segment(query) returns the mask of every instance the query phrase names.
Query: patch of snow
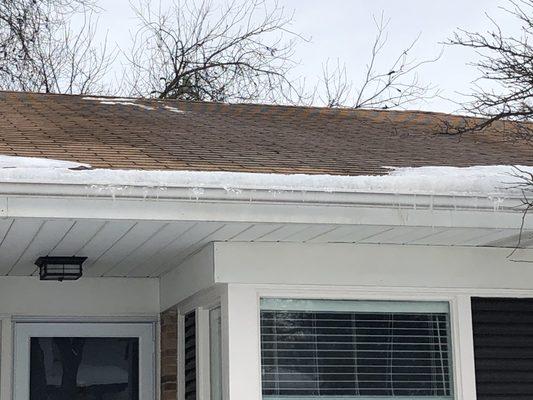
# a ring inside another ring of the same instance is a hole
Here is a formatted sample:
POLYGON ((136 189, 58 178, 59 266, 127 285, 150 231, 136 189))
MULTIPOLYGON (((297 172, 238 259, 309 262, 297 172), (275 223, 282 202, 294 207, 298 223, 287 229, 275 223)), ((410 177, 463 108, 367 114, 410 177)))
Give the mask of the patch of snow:
POLYGON ((0 155, 0 169, 20 169, 24 170, 33 169, 61 169, 84 168, 91 168, 90 165, 75 162, 33 157, 24 157, 0 155))
POLYGON ((177 108, 166 105, 165 104, 164 108, 169 111, 177 113, 184 113, 184 111, 177 108))
POLYGON ((150 106, 145 105, 129 101, 100 101, 100 104, 113 105, 122 105, 133 106, 141 108, 147 110, 155 110, 155 108, 150 106))
MULTIPOLYGON (((135 102, 139 99, 129 98, 123 98, 101 97, 83 97, 83 100, 97 101, 101 104, 108 105, 122 105, 133 106, 145 109, 146 110, 155 110, 158 108, 148 105, 135 102)), ((163 105, 163 109, 176 113, 185 113, 185 111, 179 109, 168 105, 163 105)))
POLYGON ((125 102, 130 102, 135 101, 135 99, 129 98, 123 98, 105 97, 85 97, 81 98, 84 100, 99 101, 99 102, 106 101, 125 102))
POLYGON ((111 170, 101 169, 72 170, 74 168, 91 168, 85 164, 64 161, 35 158, 0 156, 0 183, 6 182, 76 184, 90 186, 93 190, 117 193, 131 187, 157 188, 162 191, 172 187, 189 188, 192 197, 201 197, 207 188, 217 188, 232 193, 239 193, 243 190, 265 190, 275 193, 286 191, 301 192, 386 193, 390 194, 470 196, 486 197, 493 200, 497 208, 505 198, 522 196, 520 174, 533 173, 533 166, 500 166, 446 167, 393 168, 385 176, 334 176, 330 175, 276 174, 200 171, 111 170))

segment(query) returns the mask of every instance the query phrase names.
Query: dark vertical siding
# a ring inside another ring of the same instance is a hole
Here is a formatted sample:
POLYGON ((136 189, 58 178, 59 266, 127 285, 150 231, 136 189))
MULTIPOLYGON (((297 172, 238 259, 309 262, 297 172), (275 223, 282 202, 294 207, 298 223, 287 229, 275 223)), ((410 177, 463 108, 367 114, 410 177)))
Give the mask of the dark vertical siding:
POLYGON ((472 308, 474 343, 477 395, 477 400, 533 400, 533 299, 489 298, 472 298, 472 308))
POLYGON ((185 350, 184 359, 185 366, 184 370, 185 376, 185 400, 196 400, 197 387, 196 376, 196 316, 194 311, 185 316, 185 330, 184 334, 185 350))

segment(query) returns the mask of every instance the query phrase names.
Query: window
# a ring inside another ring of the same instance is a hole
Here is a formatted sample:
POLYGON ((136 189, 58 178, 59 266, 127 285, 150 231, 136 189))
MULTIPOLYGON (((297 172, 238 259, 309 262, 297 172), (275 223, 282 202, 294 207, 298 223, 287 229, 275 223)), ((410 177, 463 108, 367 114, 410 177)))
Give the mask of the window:
POLYGON ((30 343, 30 400, 80 399, 103 398, 115 399, 124 398, 135 400, 139 399, 139 338, 43 337, 32 337, 30 343))
POLYGON ((263 399, 371 399, 384 398, 423 399, 452 399, 452 393, 449 318, 449 308, 447 303, 365 301, 261 299, 261 339, 262 387, 263 399))

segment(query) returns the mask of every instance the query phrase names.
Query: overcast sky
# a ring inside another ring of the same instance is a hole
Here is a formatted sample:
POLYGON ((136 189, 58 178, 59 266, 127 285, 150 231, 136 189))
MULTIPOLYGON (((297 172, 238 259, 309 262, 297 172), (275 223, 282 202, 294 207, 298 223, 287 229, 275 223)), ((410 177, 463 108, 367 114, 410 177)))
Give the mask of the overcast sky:
MULTIPOLYGON (((278 0, 288 12, 294 11, 294 30, 312 39, 309 43, 301 43, 297 49, 297 57, 300 63, 295 73, 313 80, 320 76, 322 62, 327 59, 339 59, 346 63, 349 76, 355 83, 360 82, 375 34, 372 15, 380 15, 382 11, 390 19, 388 44, 384 54, 383 65, 387 64, 387 57, 394 57, 419 34, 422 34, 413 54, 419 59, 436 57, 443 47, 442 43, 459 27, 477 31, 487 29, 489 25, 485 12, 496 18, 512 30, 514 21, 499 8, 504 2, 496 0, 278 0)), ((419 73, 421 81, 434 83, 442 90, 442 97, 460 100, 460 93, 467 93, 472 80, 476 77, 476 71, 467 65, 475 56, 471 51, 445 46, 443 55, 436 63, 425 66, 419 73)), ((99 27, 101 32, 108 32, 110 40, 123 48, 129 44, 130 31, 134 31, 135 23, 128 0, 100 0, 100 5, 103 9, 99 16, 99 27)), ((414 104, 408 108, 451 112, 457 110, 458 106, 442 98, 436 98, 423 103, 414 104)), ((164 4, 173 0, 160 0, 164 4)))

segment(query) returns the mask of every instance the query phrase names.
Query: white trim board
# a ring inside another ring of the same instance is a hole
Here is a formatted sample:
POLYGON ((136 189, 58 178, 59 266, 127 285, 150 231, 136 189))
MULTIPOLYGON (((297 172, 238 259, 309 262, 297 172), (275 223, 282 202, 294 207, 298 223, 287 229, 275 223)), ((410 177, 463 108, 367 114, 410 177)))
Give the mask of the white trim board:
POLYGON ((268 284, 277 285, 307 285, 377 287, 453 288, 533 290, 533 250, 518 250, 509 258, 510 249, 450 246, 350 244, 331 243, 325 244, 271 243, 214 243, 214 252, 215 282, 220 283, 268 284))

